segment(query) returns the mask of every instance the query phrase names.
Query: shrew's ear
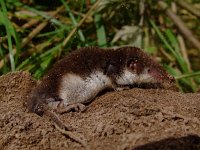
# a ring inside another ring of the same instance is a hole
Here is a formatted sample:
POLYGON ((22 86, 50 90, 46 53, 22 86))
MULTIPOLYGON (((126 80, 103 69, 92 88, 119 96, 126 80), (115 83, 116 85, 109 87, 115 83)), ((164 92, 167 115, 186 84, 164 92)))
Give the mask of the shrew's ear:
POLYGON ((128 69, 129 69, 133 72, 137 74, 139 74, 143 72, 144 68, 142 61, 141 63, 138 58, 131 58, 127 61, 127 65, 128 69))

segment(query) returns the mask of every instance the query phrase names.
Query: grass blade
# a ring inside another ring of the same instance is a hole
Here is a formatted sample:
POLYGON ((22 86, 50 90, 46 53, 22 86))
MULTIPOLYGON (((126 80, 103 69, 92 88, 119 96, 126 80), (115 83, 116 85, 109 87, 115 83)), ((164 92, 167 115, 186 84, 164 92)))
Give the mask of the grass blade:
POLYGON ((172 31, 169 29, 168 28, 165 32, 165 33, 167 37, 167 40, 168 38, 170 42, 176 52, 176 53, 180 53, 179 46, 178 42, 172 31))
POLYGON ((3 17, 4 24, 6 29, 8 41, 9 55, 11 67, 12 72, 13 71, 15 71, 15 62, 14 57, 13 46, 11 37, 10 26, 11 24, 8 19, 7 15, 7 11, 6 6, 4 0, 1 0, 0 3, 2 7, 3 17))
POLYGON ((194 72, 182 75, 174 77, 177 79, 188 78, 190 78, 198 76, 200 77, 200 71, 196 71, 198 72, 194 72))
MULTIPOLYGON (((78 24, 74 16, 66 2, 63 0, 61 0, 61 1, 65 7, 66 11, 67 11, 74 26, 76 27, 78 24)), ((78 33, 81 41, 84 42, 85 42, 85 38, 81 30, 79 29, 78 28, 78 33)))
POLYGON ((104 26, 101 24, 101 15, 100 14, 96 14, 95 17, 95 22, 97 33, 98 46, 103 47, 107 47, 106 34, 104 26))
POLYGON ((150 20, 150 22, 156 32, 162 41, 170 52, 173 54, 180 66, 182 71, 185 73, 188 73, 189 71, 186 63, 183 58, 180 54, 181 53, 177 53, 171 46, 166 39, 162 34, 158 28, 152 20, 150 20))

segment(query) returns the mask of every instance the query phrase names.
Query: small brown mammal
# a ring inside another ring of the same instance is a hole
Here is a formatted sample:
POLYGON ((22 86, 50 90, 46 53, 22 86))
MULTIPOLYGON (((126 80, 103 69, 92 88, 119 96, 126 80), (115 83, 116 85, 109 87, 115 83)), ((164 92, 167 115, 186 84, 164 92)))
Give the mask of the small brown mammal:
POLYGON ((36 113, 36 114, 40 115, 44 114, 43 105, 47 105, 52 109, 62 113, 72 108, 72 106, 80 110, 84 103, 91 101, 99 92, 107 88, 114 89, 126 87, 130 85, 136 84, 149 83, 159 83, 165 80, 174 81, 174 78, 167 73, 163 68, 140 49, 135 47, 124 47, 116 49, 102 49, 95 47, 85 47, 77 50, 68 55, 56 63, 53 67, 44 77, 41 81, 39 85, 32 91, 30 101, 29 99, 28 106, 29 110, 36 113))
POLYGON ((31 93, 28 102, 28 108, 30 111, 42 116, 43 114, 50 117, 54 122, 58 130, 72 139, 78 142, 84 146, 84 147, 88 147, 87 143, 82 140, 77 136, 70 132, 63 122, 58 118, 55 112, 60 113, 68 112, 72 109, 79 110, 84 110, 84 104, 90 101, 101 91, 105 89, 112 89, 116 90, 121 89, 125 89, 131 85, 147 83, 156 84, 161 83, 164 81, 174 82, 174 78, 167 73, 163 68, 140 49, 135 47, 124 47, 116 49, 102 49, 95 47, 85 47, 77 50, 68 55, 56 63, 50 71, 48 72, 37 86, 31 93))
MULTIPOLYGON (((95 47, 87 47, 85 48, 81 48, 69 54, 65 57, 56 63, 53 67, 44 77, 41 81, 39 85, 32 91, 28 105, 29 110, 39 115, 43 115, 43 112, 52 117, 55 122, 58 122, 59 118, 58 120, 52 113, 47 113, 50 109, 55 111, 59 113, 63 113, 68 111, 73 108, 76 110, 84 110, 84 104, 90 101, 101 91, 108 88, 114 90, 126 87, 130 85, 146 83, 160 83, 165 80, 174 81, 174 78, 169 75, 159 64, 154 61, 146 54, 140 49, 135 47, 124 47, 116 49, 103 49, 95 47)), ((62 125, 58 125, 62 128, 62 125)))

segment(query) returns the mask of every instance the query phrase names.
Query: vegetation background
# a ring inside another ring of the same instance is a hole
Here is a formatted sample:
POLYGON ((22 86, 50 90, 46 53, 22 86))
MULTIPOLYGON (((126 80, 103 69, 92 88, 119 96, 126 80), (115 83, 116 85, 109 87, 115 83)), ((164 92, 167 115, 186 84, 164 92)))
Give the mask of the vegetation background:
POLYGON ((182 92, 194 92, 199 90, 200 84, 200 5, 200 0, 108 0, 0 0, 0 74, 4 74, 11 71, 24 70, 31 72, 36 79, 40 79, 43 75, 52 65, 56 61, 61 58, 66 54, 77 48, 88 46, 111 47, 115 47, 127 45, 136 46, 141 48, 154 57, 166 68, 169 73, 176 77, 177 84, 182 92))

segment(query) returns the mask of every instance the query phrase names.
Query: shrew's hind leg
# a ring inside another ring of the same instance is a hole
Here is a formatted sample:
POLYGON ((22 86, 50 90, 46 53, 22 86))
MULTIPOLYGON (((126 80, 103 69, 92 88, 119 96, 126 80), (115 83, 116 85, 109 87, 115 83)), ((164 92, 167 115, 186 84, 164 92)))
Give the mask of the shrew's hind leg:
POLYGON ((54 110, 58 113, 61 114, 69 112, 74 110, 74 111, 78 112, 82 112, 85 111, 86 107, 84 104, 80 103, 68 104, 66 105, 63 100, 62 101, 61 100, 59 104, 58 104, 56 109, 54 110))

